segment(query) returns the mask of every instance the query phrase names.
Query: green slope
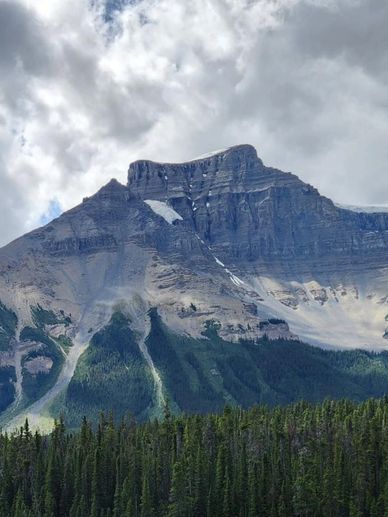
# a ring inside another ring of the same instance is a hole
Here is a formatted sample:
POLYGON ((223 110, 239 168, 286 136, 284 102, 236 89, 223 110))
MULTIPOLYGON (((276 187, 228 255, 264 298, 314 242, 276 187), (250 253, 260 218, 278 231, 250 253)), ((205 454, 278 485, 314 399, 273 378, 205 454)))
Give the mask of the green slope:
POLYGON ((45 394, 55 383, 64 363, 64 358, 63 353, 59 345, 55 339, 47 334, 42 328, 25 327, 20 334, 21 341, 32 341, 40 344, 39 350, 31 350, 22 357, 22 371, 23 379, 22 383, 23 395, 28 403, 35 401, 45 394), (41 373, 31 374, 26 367, 26 362, 38 357, 43 357, 52 360, 52 367, 48 373, 41 373))
POLYGON ((0 302, 0 352, 10 350, 11 346, 10 342, 13 337, 14 339, 18 320, 16 314, 11 310, 7 308, 4 304, 0 302))
MULTIPOLYGON (((11 310, 7 308, 4 304, 0 302, 0 352, 8 352, 12 347, 12 338, 14 338, 18 321, 16 314, 11 310)), ((13 401, 15 397, 15 389, 14 385, 15 379, 15 368, 7 364, 1 365, 0 361, 0 413, 6 409, 13 401)))
MULTIPOLYGON (((202 338, 197 339, 173 333, 162 321, 155 308, 149 312, 151 330, 146 342, 150 354, 163 382, 164 395, 169 400, 172 412, 203 413, 221 410, 227 404, 249 407, 259 402, 271 406, 290 403, 301 399, 314 402, 329 398, 337 399, 345 397, 358 401, 371 397, 381 396, 388 392, 388 353, 377 354, 358 350, 352 351, 327 351, 295 341, 262 339, 258 341, 227 342, 219 337, 216 322, 209 321, 202 338)), ((93 336, 89 347, 82 357, 67 391, 63 408, 70 425, 75 425, 83 414, 95 421, 100 410, 113 410, 116 419, 129 412, 139 420, 143 421, 155 415, 155 392, 151 372, 139 349, 137 335, 130 329, 130 321, 120 314, 115 314, 108 326, 93 336)))
POLYGON ((373 396, 380 396, 388 392, 388 353, 376 354, 359 350, 351 351, 328 351, 295 341, 261 339, 256 342, 248 341, 237 343, 226 342, 218 336, 216 325, 210 322, 203 339, 194 339, 174 334, 165 326, 155 310, 150 312, 152 328, 148 341, 148 347, 156 365, 159 369, 167 391, 170 397, 182 411, 190 412, 218 410, 226 403, 236 404, 247 407, 255 403, 264 403, 269 405, 284 404, 299 400, 318 401, 328 397, 333 398, 349 397, 355 400, 361 400, 373 396))
POLYGON ((115 313, 107 326, 92 337, 90 345, 79 361, 75 374, 69 385, 62 410, 65 414, 70 425, 78 425, 80 417, 86 415, 94 422, 102 410, 112 410, 118 419, 128 412, 143 420, 152 412, 153 402, 153 387, 151 374, 139 349, 138 342, 138 336, 130 329, 130 322, 123 314, 115 313))

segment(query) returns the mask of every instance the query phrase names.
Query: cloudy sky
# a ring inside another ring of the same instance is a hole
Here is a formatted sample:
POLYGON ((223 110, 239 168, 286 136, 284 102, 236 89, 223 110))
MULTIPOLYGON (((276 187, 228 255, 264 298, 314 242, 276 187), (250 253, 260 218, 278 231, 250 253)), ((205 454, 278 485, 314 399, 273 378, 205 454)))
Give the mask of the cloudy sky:
POLYGON ((92 194, 113 176, 124 183, 129 162, 141 157, 164 161, 183 161, 212 150, 240 143, 252 143, 266 164, 292 171, 336 201, 349 204, 388 204, 388 2, 384 0, 110 0, 104 4, 101 0, 0 0, 0 245, 80 202, 83 196, 92 194))

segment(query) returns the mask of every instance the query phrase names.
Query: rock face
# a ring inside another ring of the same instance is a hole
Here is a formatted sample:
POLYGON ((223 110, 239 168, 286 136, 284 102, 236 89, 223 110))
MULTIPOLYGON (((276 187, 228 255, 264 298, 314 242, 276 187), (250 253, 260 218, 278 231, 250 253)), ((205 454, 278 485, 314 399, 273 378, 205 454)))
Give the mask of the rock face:
POLYGON ((141 160, 130 165, 127 186, 112 180, 96 194, 49 224, 22 237, 0 250, 0 368, 6 368, 7 398, 15 387, 15 401, 9 410, 11 416, 32 402, 31 415, 37 414, 66 387, 74 372, 79 358, 93 336, 109 322, 114 312, 125 313, 148 365, 153 363, 144 345, 149 329, 147 311, 155 308, 164 325, 176 334, 198 339, 213 326, 220 337, 230 342, 261 337, 301 339, 322 346, 386 348, 388 327, 388 213, 368 213, 340 208, 294 175, 265 167, 252 146, 241 145, 182 164, 167 164, 141 160), (33 387, 42 364, 45 368, 46 392, 33 387))
POLYGON ((226 260, 233 260, 238 267, 257 272, 267 271, 272 275, 275 267, 284 273, 293 276, 311 272, 336 271, 355 266, 366 269, 387 265, 388 233, 388 213, 359 213, 339 208, 330 200, 320 195, 316 189, 298 179, 295 175, 264 166, 252 146, 243 145, 228 149, 218 154, 183 164, 163 164, 146 161, 135 162, 129 168, 128 185, 131 192, 136 193, 143 199, 156 199, 168 202, 217 253, 226 260))

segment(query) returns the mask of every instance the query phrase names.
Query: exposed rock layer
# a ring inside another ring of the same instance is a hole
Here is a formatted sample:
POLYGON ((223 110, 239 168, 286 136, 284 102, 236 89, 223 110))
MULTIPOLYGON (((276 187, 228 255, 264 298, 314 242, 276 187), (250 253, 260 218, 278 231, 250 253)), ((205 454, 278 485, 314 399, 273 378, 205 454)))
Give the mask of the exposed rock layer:
POLYGON ((253 147, 245 145, 234 147, 210 157, 182 164, 167 164, 144 161, 135 162, 129 167, 128 182, 130 192, 138 194, 142 199, 156 199, 168 202, 222 258, 233 261, 236 265, 259 272, 268 271, 273 274, 275 268, 292 276, 313 272, 336 271, 356 267, 369 270, 373 268, 388 265, 388 213, 359 213, 339 208, 330 200, 320 195, 316 189, 300 180, 294 175, 263 166, 253 147))

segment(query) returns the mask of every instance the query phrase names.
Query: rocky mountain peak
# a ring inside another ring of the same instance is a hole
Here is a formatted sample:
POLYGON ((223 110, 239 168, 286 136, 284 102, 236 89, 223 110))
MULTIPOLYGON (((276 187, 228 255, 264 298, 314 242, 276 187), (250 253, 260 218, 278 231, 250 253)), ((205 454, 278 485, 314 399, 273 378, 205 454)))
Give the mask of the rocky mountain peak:
POLYGON ((130 165, 128 175, 128 187, 131 194, 145 201, 154 200, 164 202, 171 206, 203 241, 212 247, 225 263, 259 271, 272 270, 275 266, 294 275, 298 271, 308 272, 311 267, 338 268, 338 257, 347 265, 355 261, 364 263, 367 255, 369 265, 371 253, 377 265, 381 265, 381 254, 387 248, 386 233, 388 226, 388 217, 383 214, 362 214, 339 209, 328 199, 320 195, 317 189, 299 179, 296 175, 265 166, 252 145, 238 145, 233 147, 204 155, 185 163, 161 163, 145 160, 135 162, 130 165))
POLYGON ((158 161, 144 159, 138 160, 130 164, 128 174, 128 180, 130 184, 133 180, 133 176, 146 169, 152 167, 152 164, 157 165, 160 167, 180 167, 184 165, 200 162, 207 168, 216 167, 221 168, 226 167, 232 163, 236 164, 236 162, 245 163, 256 164, 256 162, 262 163, 257 154, 255 147, 249 144, 241 144, 210 152, 201 155, 185 162, 156 162, 158 161))
POLYGON ((138 194, 144 199, 149 198, 162 200, 183 197, 189 198, 210 192, 215 195, 226 190, 231 191, 236 189, 245 190, 249 187, 253 188, 258 179, 266 170, 262 162, 258 157, 255 148, 250 145, 239 145, 227 149, 218 151, 198 157, 185 163, 161 163, 148 160, 141 160, 131 164, 128 173, 128 186, 131 191, 138 194))
POLYGON ((220 160, 238 156, 239 157, 246 160, 258 160, 257 152, 255 147, 250 144, 239 144, 227 148, 214 151, 199 156, 189 161, 207 160, 210 158, 214 158, 220 160))
POLYGON ((116 179, 112 178, 109 182, 99 189, 95 195, 87 199, 98 198, 110 198, 123 197, 127 197, 126 195, 128 191, 125 185, 123 185, 116 179))

